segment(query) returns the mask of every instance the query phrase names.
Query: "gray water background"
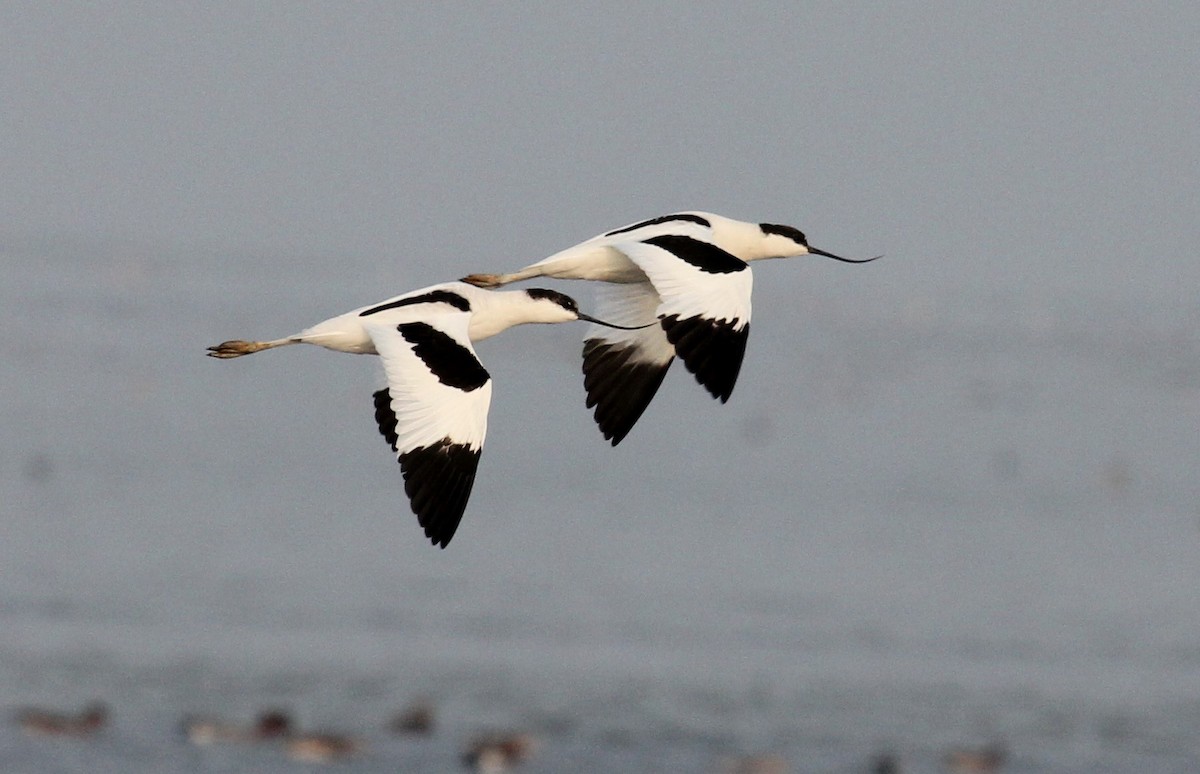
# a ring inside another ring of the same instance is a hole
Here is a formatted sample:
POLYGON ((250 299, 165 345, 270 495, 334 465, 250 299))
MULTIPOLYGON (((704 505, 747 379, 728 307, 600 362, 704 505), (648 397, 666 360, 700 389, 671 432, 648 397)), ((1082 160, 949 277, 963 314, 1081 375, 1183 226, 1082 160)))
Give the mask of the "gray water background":
POLYGON ((796 771, 862 771, 877 751, 894 749, 908 771, 936 771, 945 748, 1005 741, 1012 771, 1200 771, 1199 485, 1200 354, 1197 339, 1197 12, 1191 5, 897 4, 882 8, 665 4, 635 14, 617 6, 471 7, 77 4, 0 8, 3 95, 0 273, 0 705, 74 707, 95 696, 113 706, 113 726, 94 740, 53 743, 0 724, 0 768, 13 771, 296 771, 275 749, 193 750, 174 734, 184 712, 247 719, 263 706, 289 706, 305 726, 364 734, 369 750, 345 771, 451 770, 465 741, 484 727, 530 727, 546 741, 528 771, 710 771, 725 755, 780 753, 796 771), (202 357, 204 347, 230 337, 278 336, 364 303, 469 272, 517 266, 623 222, 688 207, 800 226, 825 250, 886 259, 861 268, 810 259, 756 266, 754 335, 731 403, 715 404, 677 367, 635 432, 616 450, 601 441, 581 403, 577 327, 525 327, 479 347, 496 384, 488 443, 468 515, 448 551, 430 548, 404 505, 398 473, 370 418, 378 363, 301 347, 222 364, 202 357), (424 694, 438 702, 442 724, 430 741, 390 739, 381 728, 391 711, 424 694))
POLYGON ((945 324, 936 315, 789 303, 794 283, 814 302, 826 286, 850 287, 870 269, 799 261, 762 267, 756 330, 795 330, 793 337, 753 337, 736 398, 722 408, 676 368, 634 434, 611 450, 590 425, 577 372, 578 332, 568 326, 522 327, 479 348, 497 383, 488 444, 464 526, 445 552, 429 546, 407 510, 397 469, 373 426, 369 396, 380 378, 376 361, 301 347, 228 363, 203 358, 204 344, 259 329, 271 336, 357 302, 332 269, 312 265, 263 293, 258 282, 216 270, 204 258, 93 257, 5 254, 26 267, 0 300, 13 313, 5 347, 0 681, 7 704, 70 707, 97 696, 114 706, 114 727, 95 742, 53 743, 0 730, 5 771, 133 771, 293 770, 281 757, 256 750, 199 755, 174 736, 178 719, 196 712, 247 719, 263 706, 289 706, 305 724, 368 735, 372 750, 348 770, 447 770, 470 735, 490 727, 532 728, 548 741, 530 771, 707 771, 723 756, 764 751, 785 755, 799 771, 861 771, 875 751, 895 749, 914 771, 934 770, 945 747, 1004 740, 1018 771, 1190 771, 1200 765, 1200 648, 1196 635, 1200 504, 1195 477, 1200 386, 1194 326, 1055 320, 1050 309, 945 324), (418 695, 434 697, 444 722, 433 742, 401 742, 382 733, 387 716, 418 695))

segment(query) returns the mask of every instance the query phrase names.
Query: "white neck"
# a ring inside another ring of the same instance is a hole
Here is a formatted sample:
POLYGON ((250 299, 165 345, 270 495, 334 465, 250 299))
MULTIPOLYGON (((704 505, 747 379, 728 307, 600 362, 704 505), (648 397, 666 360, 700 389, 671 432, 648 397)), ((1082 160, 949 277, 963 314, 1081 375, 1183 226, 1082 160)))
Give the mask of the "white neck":
POLYGON ((472 288, 472 313, 468 334, 472 341, 479 341, 488 338, 515 326, 524 324, 561 322, 571 318, 564 310, 546 301, 534 301, 523 291, 494 291, 472 288))
POLYGON ((767 252, 762 231, 758 224, 740 221, 712 214, 705 214, 712 224, 713 241, 725 251, 747 262, 761 259, 787 257, 767 252))

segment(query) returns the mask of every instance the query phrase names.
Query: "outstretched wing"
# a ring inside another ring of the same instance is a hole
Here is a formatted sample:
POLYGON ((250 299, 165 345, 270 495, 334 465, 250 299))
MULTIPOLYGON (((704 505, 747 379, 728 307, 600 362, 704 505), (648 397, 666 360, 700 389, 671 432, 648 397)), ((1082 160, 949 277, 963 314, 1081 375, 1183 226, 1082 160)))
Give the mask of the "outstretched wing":
POLYGON ((427 316, 423 320, 387 325, 367 325, 367 330, 384 364, 388 387, 374 394, 375 414, 379 429, 398 457, 411 506, 430 541, 444 548, 455 534, 470 496, 484 440, 492 388, 490 376, 477 358, 467 334, 470 315, 464 311, 427 316))
POLYGON ((687 368, 714 397, 727 401, 737 380, 748 339, 751 310, 752 274, 748 264, 713 244, 707 237, 707 230, 691 224, 672 224, 671 231, 619 244, 619 249, 645 273, 662 300, 657 312, 667 339, 687 368))
MULTIPOLYGON (((595 407, 594 418, 603 435, 615 446, 626 436, 653 398, 674 358, 674 350, 661 327, 653 326, 636 330, 620 330, 592 324, 585 338, 583 350, 583 372, 588 408, 595 407)), ((661 299, 649 282, 620 284, 598 283, 595 298, 595 314, 599 318, 616 324, 630 326, 642 325, 656 318, 661 299)))

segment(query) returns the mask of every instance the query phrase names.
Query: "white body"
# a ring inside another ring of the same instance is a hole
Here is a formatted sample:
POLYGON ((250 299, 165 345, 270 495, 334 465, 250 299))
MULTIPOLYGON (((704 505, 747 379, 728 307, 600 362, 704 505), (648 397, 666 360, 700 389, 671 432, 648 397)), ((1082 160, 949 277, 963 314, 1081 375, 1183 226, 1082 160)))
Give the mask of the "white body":
POLYGON ((380 354, 369 331, 370 327, 393 326, 401 323, 458 314, 463 315, 466 323, 465 340, 471 342, 481 341, 516 325, 531 323, 554 323, 572 321, 578 317, 568 315, 557 305, 533 302, 524 292, 499 293, 486 290, 461 282, 452 282, 426 287, 347 312, 319 323, 287 338, 296 342, 315 344, 332 350, 356 354, 380 354), (362 312, 395 302, 426 295, 439 290, 450 291, 465 298, 470 304, 470 312, 466 313, 452 306, 437 303, 400 306, 363 317, 362 312))
POLYGON ((685 234, 709 242, 745 262, 769 258, 793 257, 808 252, 792 241, 777 235, 763 233, 759 224, 740 221, 701 211, 685 211, 677 215, 696 216, 709 222, 709 226, 687 221, 673 221, 653 224, 630 230, 626 227, 602 234, 559 252, 505 277, 505 284, 516 280, 508 277, 528 278, 543 276, 559 279, 578 279, 617 283, 648 282, 646 271, 627 255, 625 249, 628 244, 658 234, 685 234))

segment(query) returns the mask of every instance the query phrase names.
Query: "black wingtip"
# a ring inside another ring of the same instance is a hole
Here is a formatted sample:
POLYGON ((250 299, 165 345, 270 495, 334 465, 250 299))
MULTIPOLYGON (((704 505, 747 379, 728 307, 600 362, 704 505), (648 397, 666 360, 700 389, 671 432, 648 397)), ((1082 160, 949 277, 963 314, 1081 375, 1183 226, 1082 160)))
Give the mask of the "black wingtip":
POLYGON ((640 362, 633 359, 634 348, 622 347, 602 339, 589 339, 584 342, 582 368, 588 408, 595 408, 594 419, 603 436, 615 447, 625 438, 643 414, 659 388, 672 361, 660 364, 640 362))
POLYGON ((388 388, 383 388, 373 393, 373 401, 375 409, 375 418, 378 429, 393 451, 396 451, 398 438, 397 429, 398 421, 391 404, 391 398, 388 388))
POLYGON ((398 455, 410 505, 426 535, 434 545, 445 548, 454 536, 464 514, 474 481, 481 450, 457 443, 445 438, 439 443, 410 450, 398 455))
POLYGON ((662 319, 661 323, 669 341, 676 348, 676 353, 700 384, 723 403, 727 402, 735 386, 744 356, 750 327, 748 323, 739 329, 735 327, 738 321, 714 320, 701 317, 680 318, 673 315, 662 319))

